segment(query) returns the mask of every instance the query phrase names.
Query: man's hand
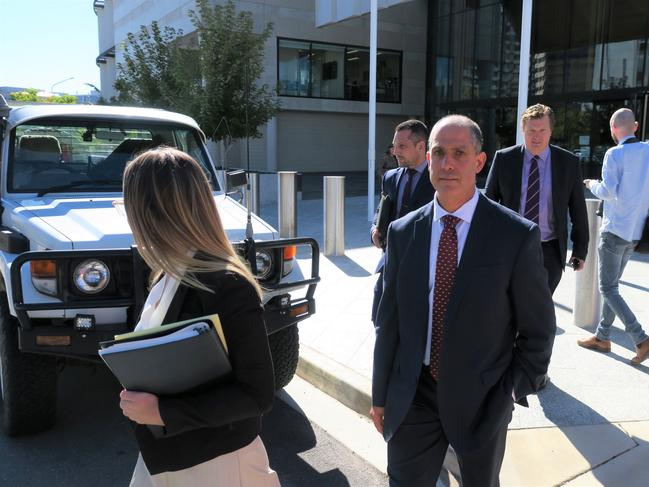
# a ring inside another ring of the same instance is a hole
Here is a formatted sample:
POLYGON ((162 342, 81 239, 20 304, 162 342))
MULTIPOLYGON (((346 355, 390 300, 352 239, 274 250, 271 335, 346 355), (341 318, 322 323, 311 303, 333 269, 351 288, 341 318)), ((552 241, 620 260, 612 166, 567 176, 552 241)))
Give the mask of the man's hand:
POLYGON ((585 260, 573 256, 570 261, 574 271, 580 271, 584 268, 585 264, 585 260))
POLYGON ((381 235, 377 227, 372 230, 371 237, 371 239, 374 246, 381 249, 382 248, 381 241, 381 235))
POLYGON ((372 406, 370 410, 370 415, 375 427, 380 434, 383 434, 384 416, 384 412, 385 408, 383 407, 372 406))
POLYGON ((158 401, 158 397, 152 394, 141 392, 136 392, 124 390, 120 392, 120 407, 126 417, 139 424, 148 425, 155 425, 164 426, 165 424, 160 415, 158 401))
POLYGON ((594 182, 596 181, 592 179, 584 179, 583 182, 584 186, 589 189, 590 189, 590 185, 594 182))

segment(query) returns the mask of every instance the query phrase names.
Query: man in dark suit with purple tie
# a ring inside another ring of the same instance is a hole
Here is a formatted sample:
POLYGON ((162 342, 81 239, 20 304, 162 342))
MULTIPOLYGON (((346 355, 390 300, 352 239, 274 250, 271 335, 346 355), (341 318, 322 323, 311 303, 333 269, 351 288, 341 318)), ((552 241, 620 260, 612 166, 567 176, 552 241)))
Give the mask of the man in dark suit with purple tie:
POLYGON ((391 487, 430 487, 436 483, 449 443, 456 451, 464 487, 497 487, 514 401, 526 405, 525 397, 538 389, 548 368, 556 328, 554 310, 543 264, 538 226, 482 195, 475 187, 476 175, 485 164, 486 155, 482 150, 482 134, 477 124, 466 117, 452 114, 439 120, 431 130, 428 154, 429 171, 436 194, 432 202, 392 223, 388 229, 383 292, 376 319, 376 337, 372 383, 372 420, 388 444, 388 471, 391 487))
MULTIPOLYGON (((434 191, 429 178, 426 159, 426 147, 428 132, 426 125, 418 120, 411 119, 401 123, 396 127, 393 141, 394 153, 400 167, 388 171, 384 174, 381 184, 381 193, 388 196, 392 202, 390 218, 391 222, 428 203, 433 199, 434 191)), ((374 322, 382 291, 383 255, 375 272, 379 272, 379 277, 375 286, 371 317, 374 322)), ((375 215, 374 222, 371 228, 371 241, 378 248, 385 249, 385 235, 381 235, 377 226, 377 215, 375 215)))
POLYGON ((497 151, 494 157, 486 183, 486 196, 518 213, 539 226, 541 235, 545 267, 548 273, 548 284, 553 294, 560 281, 567 257, 568 213, 572 224, 570 235, 573 245, 570 263, 576 272, 583 268, 587 253, 589 238, 588 221, 579 160, 577 156, 556 146, 549 144, 554 123, 554 113, 550 107, 540 104, 527 107, 520 119, 526 143, 497 151))

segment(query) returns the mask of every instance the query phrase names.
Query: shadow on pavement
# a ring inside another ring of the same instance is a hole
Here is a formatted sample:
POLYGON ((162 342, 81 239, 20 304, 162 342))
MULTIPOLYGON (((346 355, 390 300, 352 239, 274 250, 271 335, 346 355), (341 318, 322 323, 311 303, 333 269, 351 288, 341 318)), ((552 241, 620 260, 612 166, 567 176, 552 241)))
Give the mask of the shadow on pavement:
POLYGON ((353 260, 346 256, 332 256, 330 257, 324 257, 327 259, 347 275, 351 277, 366 277, 372 275, 367 270, 358 264, 353 260))
POLYGON ((59 396, 57 422, 53 429, 34 435, 14 438, 0 437, 0 485, 23 486, 46 485, 51 487, 78 486, 109 487, 119 485, 128 485, 137 457, 137 447, 129 425, 119 409, 119 392, 121 388, 103 366, 67 367, 59 376, 59 396))
POLYGON ((313 486, 342 487, 350 485, 345 475, 339 468, 329 462, 325 458, 321 458, 311 451, 319 443, 327 440, 320 437, 313 428, 308 419, 285 404, 280 400, 276 398, 272 411, 264 417, 264 422, 261 436, 267 449, 271 466, 278 474, 283 487, 313 486), (286 428, 276 428, 271 425, 285 424, 286 428))
POLYGON ((649 294, 649 287, 646 287, 642 286, 632 283, 626 281, 620 280, 619 283, 620 284, 636 289, 641 291, 648 292, 649 294))
MULTIPOLYGON (((545 389, 538 393, 539 402, 546 418, 554 423, 581 454, 593 469, 592 474, 605 485, 605 479, 598 477, 601 473, 595 468, 610 459, 602 459, 598 448, 593 448, 592 439, 587 435, 579 434, 579 430, 571 427, 590 425, 605 425, 611 422, 584 403, 549 382, 545 389)), ((611 425, 610 432, 603 441, 612 444, 623 444, 629 440, 629 436, 618 428, 611 425)))

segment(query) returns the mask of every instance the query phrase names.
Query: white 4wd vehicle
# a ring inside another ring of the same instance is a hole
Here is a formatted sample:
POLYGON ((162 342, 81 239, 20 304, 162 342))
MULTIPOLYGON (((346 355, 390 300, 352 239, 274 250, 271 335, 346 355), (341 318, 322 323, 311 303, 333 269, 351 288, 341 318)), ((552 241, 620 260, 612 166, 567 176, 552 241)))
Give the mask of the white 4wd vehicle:
POLYGON ((255 241, 246 238, 247 210, 223 192, 204 143, 205 137, 194 120, 184 115, 153 109, 96 106, 34 105, 9 108, 0 95, 0 213, 0 371, 4 429, 10 436, 46 429, 56 421, 57 379, 61 364, 76 359, 98 361, 98 343, 133 329, 146 295, 148 270, 133 245, 132 236, 122 207, 121 178, 126 163, 138 152, 162 144, 174 146, 191 155, 202 165, 213 186, 215 200, 229 238, 248 261, 264 289, 265 319, 275 368, 276 388, 281 388, 291 380, 297 364, 299 347, 297 323, 315 312, 314 294, 318 276, 318 245, 313 239, 278 239, 276 230, 253 214, 251 220, 255 241), (296 246, 311 246, 311 278, 304 279, 296 262, 296 246), (296 298, 288 292, 304 289, 305 297, 296 298))

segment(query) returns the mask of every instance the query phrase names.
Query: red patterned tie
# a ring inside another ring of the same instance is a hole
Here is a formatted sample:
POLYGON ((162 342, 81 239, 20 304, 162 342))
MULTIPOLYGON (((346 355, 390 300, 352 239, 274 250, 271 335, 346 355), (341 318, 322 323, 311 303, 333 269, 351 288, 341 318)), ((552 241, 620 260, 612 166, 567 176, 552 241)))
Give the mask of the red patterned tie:
POLYGON ((443 334, 443 327, 448 303, 454 280, 457 264, 458 246, 456 227, 461 218, 451 215, 446 215, 441 218, 444 228, 441 234, 437 253, 432 316, 432 333, 430 363, 430 372, 433 378, 437 381, 438 373, 439 359, 443 334))

